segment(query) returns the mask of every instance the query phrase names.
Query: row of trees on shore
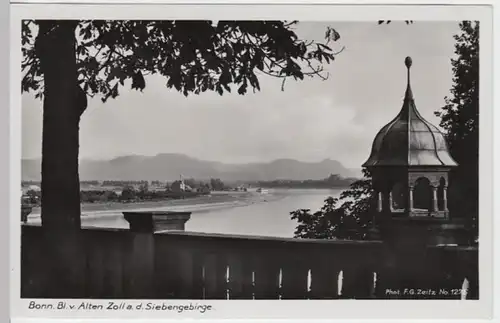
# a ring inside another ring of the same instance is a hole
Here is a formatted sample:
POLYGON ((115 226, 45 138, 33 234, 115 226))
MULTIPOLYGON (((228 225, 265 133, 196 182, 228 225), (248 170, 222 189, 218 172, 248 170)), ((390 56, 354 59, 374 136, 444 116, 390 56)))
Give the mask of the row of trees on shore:
POLYGON ((126 202, 153 201, 171 199, 177 199, 186 198, 209 194, 209 192, 202 192, 198 191, 190 192, 174 192, 170 190, 153 191, 137 190, 131 187, 124 187, 120 195, 114 191, 102 190, 81 191, 81 199, 82 203, 126 202))
MULTIPOLYGON (((227 191, 235 189, 234 185, 228 185, 218 178, 213 178, 209 180, 197 180, 193 178, 183 179, 184 184, 190 188, 184 191, 177 190, 173 187, 175 182, 162 182, 157 180, 149 182, 144 180, 134 181, 121 181, 117 180, 97 181, 82 181, 81 185, 91 185, 95 187, 94 189, 81 190, 80 195, 80 199, 82 203, 149 201, 169 199, 174 199, 198 196, 203 194, 207 194, 212 191, 227 191), (154 186, 153 190, 150 186, 154 186)), ((261 181, 243 184, 257 187, 274 188, 346 188, 356 180, 352 178, 344 178, 339 175, 333 174, 326 178, 319 180, 281 180, 261 181)), ((41 206, 41 190, 30 189, 24 195, 24 202, 33 205, 41 206)), ((36 185, 36 182, 26 182, 22 185, 36 185)))
POLYGON ((349 186, 357 180, 353 178, 344 178, 336 174, 332 174, 328 177, 323 179, 317 180, 281 180, 263 181, 259 181, 254 184, 256 186, 268 188, 344 188, 349 186))
MULTIPOLYGON (((154 201, 154 200, 175 199, 198 196, 208 194, 212 191, 219 191, 229 189, 227 185, 219 179, 211 179, 207 181, 198 181, 194 179, 187 179, 183 181, 190 189, 180 189, 179 185, 175 186, 177 181, 170 183, 163 183, 159 181, 154 181, 150 183, 155 186, 155 189, 150 189, 149 181, 106 181, 102 182, 96 181, 91 181, 81 182, 89 185, 93 185, 97 188, 88 190, 81 190, 80 195, 81 203, 115 202, 154 201)), ((42 195, 40 190, 30 189, 23 196, 23 203, 37 206, 41 206, 41 201, 42 195)), ((33 181, 28 183, 34 185, 33 181)), ((24 186, 28 182, 23 182, 24 186)))
MULTIPOLYGON (((146 201, 154 201, 170 199, 177 199, 193 197, 209 194, 209 191, 175 192, 170 190, 150 191, 137 190, 132 187, 128 186, 122 189, 121 192, 110 190, 87 190, 81 191, 80 196, 81 203, 98 203, 119 202, 124 203, 146 201)), ((41 191, 30 190, 23 196, 23 203, 33 206, 41 206, 41 191)))
MULTIPOLYGON (((154 181, 140 180, 105 180, 101 181, 95 180, 80 180, 80 186, 105 186, 103 187, 116 186, 123 187, 128 186, 132 186, 151 185, 153 186, 169 188, 174 181, 168 182, 169 181, 152 180, 154 181)), ((193 178, 188 178, 183 180, 185 184, 193 188, 209 187, 215 190, 221 190, 227 187, 221 179, 217 178, 212 178, 209 180, 197 180, 193 178)), ((24 187, 35 186, 40 186, 42 182, 38 181, 26 180, 27 181, 22 181, 21 185, 24 187)))

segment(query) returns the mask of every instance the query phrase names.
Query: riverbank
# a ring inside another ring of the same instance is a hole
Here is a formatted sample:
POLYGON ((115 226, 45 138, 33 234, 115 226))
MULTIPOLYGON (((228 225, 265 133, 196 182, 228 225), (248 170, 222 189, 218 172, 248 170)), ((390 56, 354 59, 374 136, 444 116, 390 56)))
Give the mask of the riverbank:
MULTIPOLYGON (((172 199, 156 201, 144 201, 129 203, 112 202, 104 203, 82 203, 81 208, 83 217, 91 216, 95 214, 103 215, 108 214, 114 214, 129 210, 139 211, 144 210, 152 210, 167 209, 173 211, 202 212, 220 208, 243 206, 259 202, 264 202, 277 199, 279 196, 271 194, 258 194, 254 192, 213 192, 213 194, 183 199, 172 199)), ((40 216, 40 208, 38 207, 33 209, 29 217, 31 218, 40 216)))
MULTIPOLYGON (((192 212, 190 220, 186 224, 186 231, 210 233, 285 237, 289 238, 293 237, 298 223, 291 219, 290 212, 299 209, 309 209, 315 211, 321 208, 327 196, 338 197, 342 190, 293 190, 269 190, 269 194, 259 194, 255 192, 225 192, 212 194, 212 196, 193 199, 139 203, 135 204, 91 205, 92 211, 87 204, 82 217, 82 227, 91 227, 129 229, 129 224, 124 218, 122 212, 127 210, 142 211, 183 211, 192 212)), ((29 215, 28 223, 39 225, 41 221, 40 215, 29 215)))

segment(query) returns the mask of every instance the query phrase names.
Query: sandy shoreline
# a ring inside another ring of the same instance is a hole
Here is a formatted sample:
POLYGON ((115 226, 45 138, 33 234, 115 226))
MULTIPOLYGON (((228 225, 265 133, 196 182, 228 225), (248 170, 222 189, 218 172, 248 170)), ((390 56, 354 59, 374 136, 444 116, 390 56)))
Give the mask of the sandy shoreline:
MULTIPOLYGON (((152 201, 148 201, 132 203, 121 203, 117 202, 111 203, 90 203, 82 204, 82 218, 110 215, 115 215, 123 211, 132 210, 136 211, 145 210, 161 210, 195 212, 199 213, 216 209, 244 206, 255 203, 265 202, 279 198, 278 196, 271 194, 258 194, 251 192, 218 192, 210 195, 174 200, 152 201)), ((40 217, 40 208, 34 208, 28 218, 33 218, 40 217)))

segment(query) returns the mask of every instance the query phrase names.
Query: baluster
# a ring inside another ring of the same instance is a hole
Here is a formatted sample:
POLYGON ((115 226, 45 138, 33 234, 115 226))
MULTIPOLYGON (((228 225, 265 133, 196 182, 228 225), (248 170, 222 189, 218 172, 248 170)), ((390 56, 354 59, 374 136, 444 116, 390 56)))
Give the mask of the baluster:
POLYGON ((279 278, 280 268, 279 263, 276 258, 276 252, 275 254, 272 249, 265 252, 260 252, 258 256, 255 258, 256 262, 255 269, 255 299, 279 299, 279 278))
POLYGON ((155 240, 153 232, 143 231, 137 228, 130 231, 130 238, 127 242, 127 256, 126 265, 127 269, 126 276, 126 294, 127 298, 142 299, 152 298, 154 295, 154 276, 155 240))
POLYGON ((181 261, 178 252, 176 252, 175 248, 164 235, 159 234, 155 238, 155 279, 154 277, 156 292, 156 297, 159 299, 166 299, 179 298, 181 289, 179 277, 178 265, 181 261))
POLYGON ((351 263, 343 268, 343 276, 341 298, 344 299, 368 299, 373 298, 373 275, 374 271, 360 263, 351 263))
POLYGON ((122 243, 122 240, 118 234, 122 232, 114 233, 111 237, 107 239, 104 246, 100 246, 106 249, 104 268, 105 271, 104 276, 104 283, 103 298, 119 298, 121 294, 122 276, 122 253, 120 252, 122 243))
POLYGON ((446 278, 444 281, 444 287, 448 294, 446 295, 441 295, 441 299, 445 298, 446 299, 460 299, 461 297, 461 289, 463 284, 464 278, 464 276, 460 275, 454 270, 449 270, 448 269, 446 278))
POLYGON ((380 299, 395 299, 399 298, 398 292, 402 292, 398 288, 399 273, 395 267, 396 265, 396 258, 392 251, 392 250, 381 247, 375 255, 376 259, 372 260, 377 263, 374 269, 376 274, 375 289, 375 298, 380 299))
POLYGON ((205 287, 204 282, 205 284, 204 278, 205 272, 203 255, 203 251, 199 250, 194 250, 193 248, 192 255, 193 259, 191 264, 192 268, 191 275, 192 273, 192 290, 190 298, 195 299, 205 299, 205 287))
POLYGON ((479 265, 478 252, 477 248, 474 249, 462 250, 461 252, 463 256, 461 257, 460 262, 461 260, 460 267, 464 269, 463 272, 463 276, 467 279, 468 283, 467 295, 467 299, 478 300, 479 298, 479 265))
MULTIPOLYGON (((236 251, 234 251, 229 254, 228 258, 229 274, 229 299, 245 299, 244 294, 244 274, 242 256, 236 251)), ((251 271, 250 273, 250 284, 251 282, 251 271)))
POLYGON ((307 263, 307 250, 295 246, 283 253, 282 278, 282 299, 308 299, 308 288, 307 284, 309 267, 307 263))
POLYGON ((417 279, 414 287, 418 288, 417 294, 409 298, 418 299, 442 299, 442 297, 439 293, 439 288, 443 288, 443 281, 447 277, 443 276, 443 271, 439 269, 439 263, 435 261, 432 257, 426 256, 422 262, 422 268, 417 273, 417 279))
POLYGON ((416 253, 407 255, 403 254, 398 254, 398 266, 396 270, 399 276, 398 283, 399 289, 402 293, 401 299, 423 299, 428 296, 423 295, 422 292, 430 287, 430 276, 426 268, 425 259, 426 258, 416 253))
POLYGON ((428 298, 435 299, 442 299, 446 297, 440 294, 440 290, 446 288, 447 274, 447 269, 448 265, 446 256, 442 250, 438 248, 429 248, 427 253, 425 266, 426 270, 425 273, 421 273, 426 276, 427 280, 427 287, 437 294, 428 298))
POLYGON ((121 245, 122 262, 122 282, 123 298, 130 298, 130 278, 131 276, 129 264, 130 262, 130 257, 131 247, 133 239, 133 233, 127 232, 123 234, 122 247, 121 245))
POLYGON ((93 299, 97 298, 101 298, 102 289, 104 281, 104 276, 103 278, 104 270, 103 262, 104 263, 102 240, 100 235, 96 232, 91 232, 89 231, 84 233, 86 239, 85 239, 87 251, 87 266, 88 268, 86 278, 87 283, 86 286, 88 288, 87 293, 89 298, 93 299))
POLYGON ((40 281, 38 277, 42 276, 45 269, 37 264, 43 265, 43 262, 39 261, 40 257, 44 254, 40 251, 43 250, 43 240, 38 237, 38 232, 33 230, 31 226, 22 226, 21 231, 21 298, 35 298, 39 291, 39 285, 40 281), (37 243, 33 243, 34 239, 32 238, 39 238, 37 243), (34 270, 36 268, 39 270, 34 270))
POLYGON ((340 271, 336 265, 335 266, 337 260, 335 253, 327 253, 324 251, 315 253, 311 258, 312 262, 311 269, 311 288, 310 299, 338 299, 338 277, 340 271))
POLYGON ((179 248, 177 252, 179 262, 178 263, 176 273, 177 271, 176 277, 178 277, 178 294, 180 299, 203 299, 203 261, 202 252, 186 244, 186 247, 179 248))
POLYGON ((254 288, 253 283, 253 273, 254 265, 251 252, 254 249, 247 250, 243 247, 239 246, 233 249, 228 258, 229 270, 229 295, 230 299, 253 299, 254 288))
POLYGON ((225 258, 222 254, 206 254, 204 263, 205 273, 204 277, 205 285, 205 299, 226 299, 227 285, 226 275, 227 271, 227 262, 225 258))
POLYGON ((101 235, 101 236, 98 242, 98 245, 101 250, 101 266, 100 271, 101 283, 99 289, 98 298, 104 299, 109 297, 109 292, 111 288, 112 277, 113 275, 110 271, 109 265, 108 264, 110 260, 110 254, 112 253, 114 242, 109 241, 110 235, 101 235))
POLYGON ((399 291, 394 288, 394 284, 391 278, 395 278, 394 277, 391 272, 388 268, 380 267, 376 273, 376 279, 375 298, 380 299, 390 299, 399 298, 395 294, 399 291))
POLYGON ((461 255, 459 250, 445 250, 440 254, 444 256, 441 260, 444 266, 446 278, 443 282, 444 287, 449 293, 448 295, 444 295, 440 298, 453 299, 461 299, 461 294, 457 291, 461 291, 462 286, 465 275, 464 273, 466 270, 466 263, 463 262, 464 259, 460 257, 461 255))
POLYGON ((252 258, 247 255, 246 257, 242 259, 242 298, 245 299, 253 299, 254 295, 254 292, 255 288, 253 280, 254 272, 254 263, 252 258))
POLYGON ((479 300, 479 284, 478 273, 476 272, 475 274, 471 274, 466 277, 468 281, 467 298, 468 299, 475 300, 479 300))

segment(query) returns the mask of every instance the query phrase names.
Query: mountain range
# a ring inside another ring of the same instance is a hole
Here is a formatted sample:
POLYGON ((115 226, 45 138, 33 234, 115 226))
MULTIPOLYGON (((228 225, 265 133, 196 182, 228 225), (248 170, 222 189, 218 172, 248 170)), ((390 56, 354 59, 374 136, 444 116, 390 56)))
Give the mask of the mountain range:
MULTIPOLYGON (((224 181, 262 181, 282 179, 295 180, 321 180, 332 174, 337 174, 343 177, 359 177, 359 171, 348 169, 339 162, 334 160, 328 159, 318 162, 304 162, 291 159, 278 159, 271 162, 236 164, 231 164, 202 160, 179 154, 159 154, 155 156, 148 156, 134 155, 118 157, 110 160, 80 160, 80 180, 177 180, 181 175, 187 178, 193 178, 201 180, 212 178, 219 178, 224 181)), ((22 159, 22 181, 39 181, 41 176, 41 159, 22 159)))

